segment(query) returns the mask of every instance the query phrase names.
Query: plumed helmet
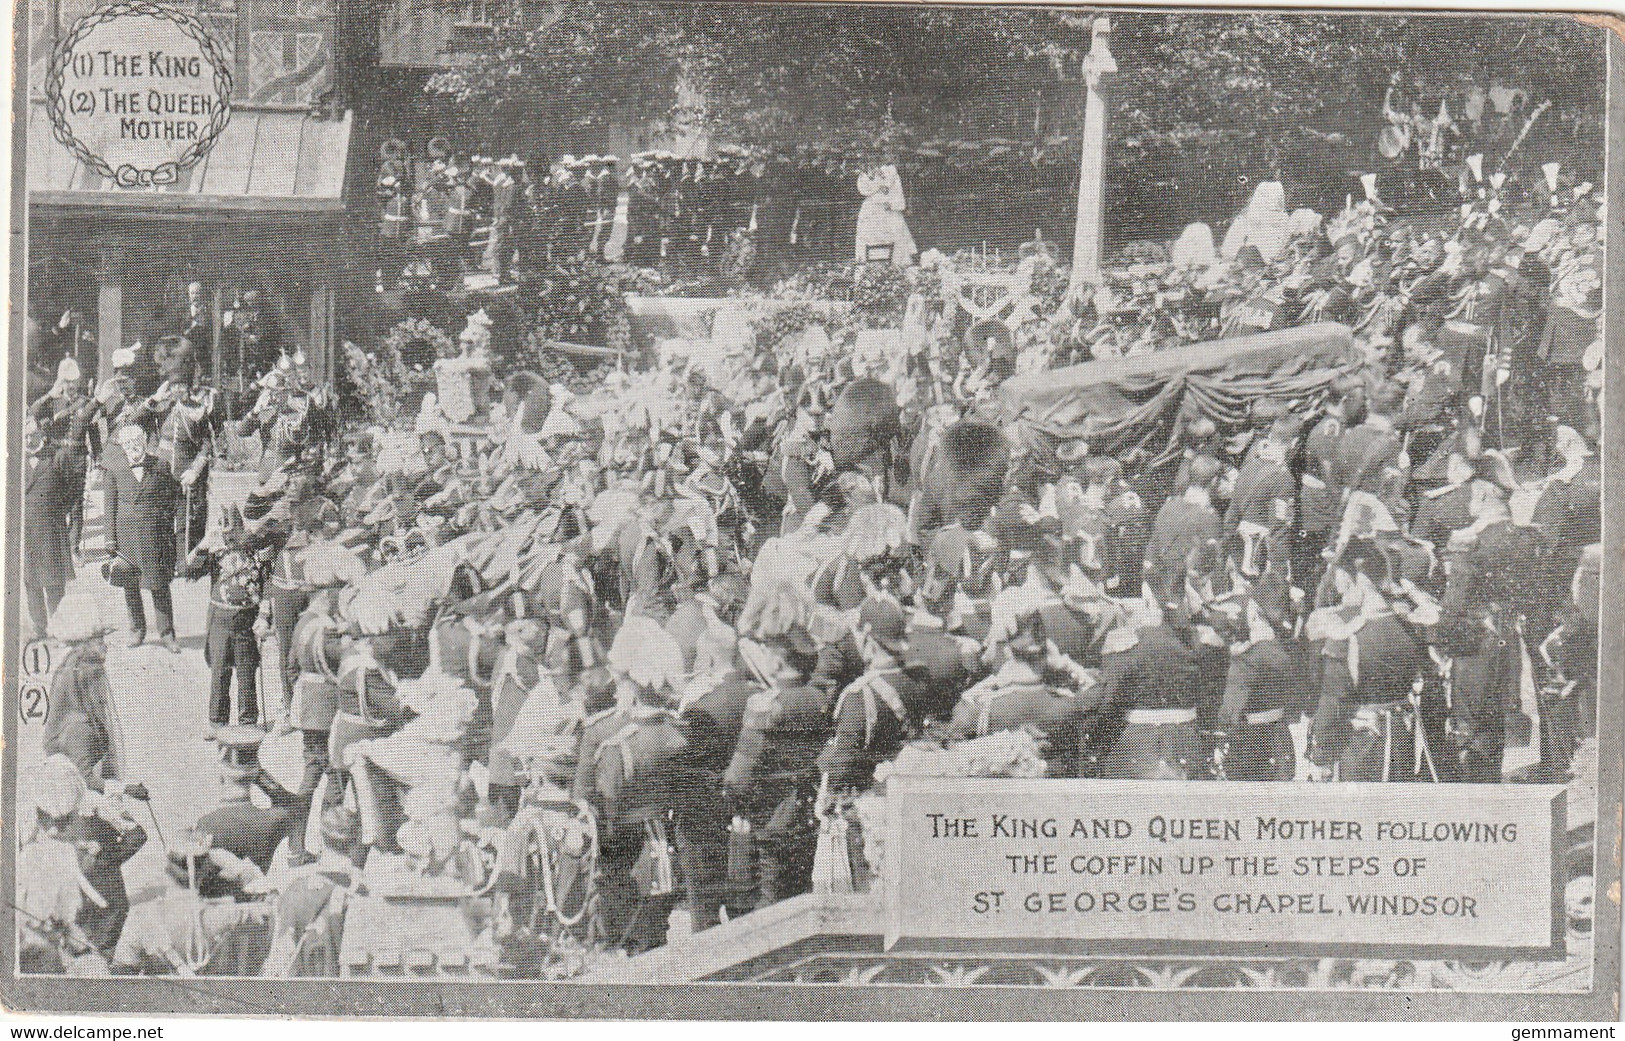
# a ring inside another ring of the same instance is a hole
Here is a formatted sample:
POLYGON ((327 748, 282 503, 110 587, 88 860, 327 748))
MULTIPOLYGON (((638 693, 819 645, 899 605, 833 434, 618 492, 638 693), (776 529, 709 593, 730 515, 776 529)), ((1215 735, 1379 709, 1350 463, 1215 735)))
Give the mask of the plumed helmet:
POLYGON ((654 620, 644 616, 634 615, 627 618, 617 633, 608 655, 608 661, 612 670, 625 675, 640 686, 652 689, 664 687, 679 688, 684 680, 684 659, 680 644, 654 620))
POLYGON ((46 758, 39 768, 35 788, 35 803, 41 813, 48 817, 58 818, 67 816, 77 811, 86 793, 86 784, 76 765, 64 755, 57 753, 46 758))
POLYGON ((103 619, 95 599, 82 591, 66 595, 51 616, 48 628, 49 635, 57 641, 68 644, 86 641, 109 631, 111 627, 103 619))

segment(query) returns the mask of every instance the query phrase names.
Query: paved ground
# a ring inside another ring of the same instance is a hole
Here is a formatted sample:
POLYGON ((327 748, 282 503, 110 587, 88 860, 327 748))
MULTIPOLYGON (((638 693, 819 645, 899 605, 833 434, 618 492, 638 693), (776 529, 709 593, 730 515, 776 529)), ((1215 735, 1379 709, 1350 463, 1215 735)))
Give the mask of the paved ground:
MULTIPOLYGON (((182 653, 174 655, 152 640, 136 649, 125 646, 130 630, 121 592, 102 581, 99 564, 102 554, 101 498, 94 485, 87 501, 85 563, 69 591, 92 595, 103 619, 117 630, 108 635, 108 675, 125 733, 129 781, 143 781, 151 793, 151 807, 166 840, 170 841, 219 803, 220 790, 215 745, 202 739, 207 723, 207 671, 202 652, 208 580, 174 582, 172 589, 182 653)), ((149 832, 149 843, 127 867, 126 876, 133 903, 167 885, 163 845, 152 822, 139 805, 132 804, 135 817, 149 832)), ((41 760, 42 728, 37 721, 20 727, 20 796, 28 799, 29 766, 41 760)))

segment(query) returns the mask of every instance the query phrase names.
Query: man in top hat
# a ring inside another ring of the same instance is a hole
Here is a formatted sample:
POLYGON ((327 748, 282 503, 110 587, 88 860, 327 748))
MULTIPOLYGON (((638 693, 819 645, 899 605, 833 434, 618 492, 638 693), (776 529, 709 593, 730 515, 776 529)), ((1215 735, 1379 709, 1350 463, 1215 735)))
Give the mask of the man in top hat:
POLYGON ((29 418, 24 439, 28 457, 25 480, 24 541, 24 568, 23 581, 35 639, 44 639, 49 623, 74 575, 70 526, 74 483, 72 444, 59 441, 53 445, 46 432, 29 418))
POLYGON ((107 550, 115 562, 121 558, 129 566, 124 588, 132 632, 130 646, 139 646, 147 636, 147 622, 141 591, 149 590, 160 638, 166 650, 178 654, 181 648, 175 636, 170 584, 175 572, 177 544, 175 522, 182 492, 168 465, 148 454, 148 433, 139 425, 129 424, 119 428, 116 440, 118 454, 110 454, 104 487, 107 550))

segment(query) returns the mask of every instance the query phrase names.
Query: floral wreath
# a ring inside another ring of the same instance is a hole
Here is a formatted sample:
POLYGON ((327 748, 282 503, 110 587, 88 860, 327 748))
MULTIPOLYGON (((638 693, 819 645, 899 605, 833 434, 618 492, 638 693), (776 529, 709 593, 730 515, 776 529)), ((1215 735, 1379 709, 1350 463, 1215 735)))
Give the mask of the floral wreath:
POLYGON ((405 358, 405 348, 417 343, 428 343, 432 348, 436 359, 453 356, 457 354, 457 344, 447 332, 425 319, 419 318, 409 318, 395 325, 381 340, 380 347, 391 356, 405 358))

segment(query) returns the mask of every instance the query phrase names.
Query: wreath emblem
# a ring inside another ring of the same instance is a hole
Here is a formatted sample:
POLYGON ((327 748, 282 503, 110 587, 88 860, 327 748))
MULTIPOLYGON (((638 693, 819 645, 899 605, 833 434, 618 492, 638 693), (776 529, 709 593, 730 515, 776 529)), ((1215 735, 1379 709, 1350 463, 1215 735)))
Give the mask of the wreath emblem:
POLYGON ((187 14, 151 0, 117 0, 82 17, 56 47, 45 81, 46 104, 55 137, 80 161, 122 188, 161 186, 176 183, 181 172, 193 166, 208 153, 229 122, 233 79, 230 66, 217 43, 200 21, 187 14), (77 48, 94 30, 114 20, 128 17, 155 18, 172 24, 198 45, 203 59, 211 68, 214 94, 217 101, 196 138, 176 158, 145 169, 127 162, 115 167, 81 140, 74 128, 72 117, 94 111, 94 97, 85 108, 84 93, 70 94, 64 88, 77 48))

